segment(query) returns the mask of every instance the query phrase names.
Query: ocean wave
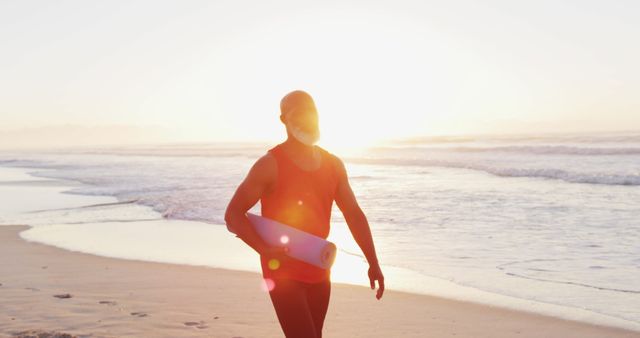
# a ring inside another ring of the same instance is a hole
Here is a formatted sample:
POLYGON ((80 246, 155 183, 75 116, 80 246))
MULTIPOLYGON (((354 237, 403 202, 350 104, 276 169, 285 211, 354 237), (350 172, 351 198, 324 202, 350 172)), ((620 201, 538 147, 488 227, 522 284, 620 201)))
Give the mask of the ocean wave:
MULTIPOLYGON (((502 271, 507 275, 515 277, 545 282, 574 285, 582 287, 608 291, 635 294, 640 294, 640 289, 635 289, 620 287, 596 285, 586 282, 566 280, 562 280, 551 278, 546 278, 526 275, 525 273, 518 270, 510 271, 509 270, 513 265, 517 269, 519 265, 535 262, 558 262, 560 259, 531 259, 533 260, 515 261, 506 263, 496 266, 497 269, 502 271)), ((529 268, 529 270, 547 272, 552 270, 540 269, 533 269, 529 268)))
MULTIPOLYGON (((261 156, 270 148, 270 144, 258 144, 211 143, 207 144, 159 144, 155 146, 135 146, 113 147, 73 148, 58 150, 60 149, 50 149, 38 151, 31 154, 50 155, 109 155, 125 157, 127 156, 162 157, 248 157, 253 158, 261 156)), ((0 160, 0 164, 21 161, 20 155, 13 155, 16 159, 0 160)))
POLYGON ((487 147, 461 147, 449 148, 453 151, 460 152, 489 152, 539 154, 545 155, 549 154, 568 155, 640 155, 640 147, 583 147, 571 146, 548 145, 544 146, 509 146, 487 147))
POLYGON ((529 134, 510 134, 456 135, 426 136, 401 139, 388 142, 393 144, 414 146, 428 144, 466 143, 471 142, 505 143, 524 142, 561 143, 640 143, 640 131, 634 131, 606 132, 584 133, 563 133, 529 134))
POLYGON ((511 177, 533 177, 553 179, 557 179, 573 183, 601 184, 608 185, 618 185, 635 186, 640 185, 640 175, 602 174, 604 173, 586 173, 572 172, 560 169, 542 168, 492 168, 477 168, 479 169, 498 176, 511 177))
POLYGON ((625 174, 609 172, 610 173, 573 171, 557 168, 531 168, 523 167, 519 168, 506 165, 503 167, 487 165, 481 162, 459 161, 455 161, 435 159, 422 159, 418 158, 408 159, 380 158, 349 158, 349 162, 369 164, 427 166, 438 167, 467 169, 481 171, 494 175, 504 177, 524 177, 554 179, 572 183, 635 186, 640 185, 640 171, 636 174, 625 174))
POLYGON ((502 154, 506 153, 513 154, 559 155, 596 156, 605 156, 609 155, 613 156, 636 155, 640 155, 640 147, 636 145, 631 145, 622 147, 592 146, 558 145, 530 145, 476 146, 472 145, 464 146, 438 146, 420 145, 422 146, 398 147, 376 147, 371 149, 377 153, 394 152, 405 152, 409 153, 419 151, 426 153, 435 153, 439 154, 444 153, 467 153, 502 154))

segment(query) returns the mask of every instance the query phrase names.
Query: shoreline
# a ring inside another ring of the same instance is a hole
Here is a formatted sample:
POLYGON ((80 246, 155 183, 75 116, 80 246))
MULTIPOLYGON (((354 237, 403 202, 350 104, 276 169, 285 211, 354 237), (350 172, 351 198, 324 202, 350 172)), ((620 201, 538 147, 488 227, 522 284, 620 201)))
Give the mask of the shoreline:
MULTIPOLYGON (((207 337, 281 337, 280 328, 268 296, 260 287, 261 276, 257 273, 206 267, 111 258, 66 250, 43 244, 24 241, 18 234, 30 227, 25 225, 0 226, 0 277, 0 295, 3 300, 4 315, 0 319, 0 333, 9 335, 24 330, 55 331, 94 337, 207 337), (72 297, 67 299, 54 297, 68 293, 72 297)), ((392 336, 415 337, 429 336, 496 337, 640 337, 639 332, 569 320, 543 315, 433 296, 388 290, 380 301, 375 299, 373 290, 360 286, 334 283, 324 333, 329 337, 388 337, 392 336)))
MULTIPOLYGON (((202 222, 163 218, 158 212, 149 210, 141 213, 152 218, 146 219, 131 218, 116 220, 97 220, 84 222, 81 228, 65 229, 61 227, 69 226, 74 227, 73 222, 61 222, 67 225, 57 225, 47 218, 45 223, 17 219, 4 224, 14 224, 29 223, 19 233, 18 238, 26 243, 39 244, 68 252, 85 254, 104 258, 137 262, 142 265, 147 263, 197 267, 208 269, 248 273, 258 278, 258 288, 260 284, 260 274, 252 268, 254 260, 249 249, 242 255, 244 246, 217 241, 214 246, 224 246, 214 252, 200 251, 195 261, 163 257, 148 256, 148 252, 155 252, 159 247, 164 249, 178 238, 182 238, 184 231, 192 234, 189 240, 193 246, 195 238, 213 237, 225 237, 220 234, 210 237, 214 229, 202 222), (144 237, 147 247, 141 246, 139 240, 134 237, 141 234, 130 232, 129 222, 134 222, 138 228, 143 223, 148 231, 161 232, 166 230, 165 224, 172 223, 179 232, 173 232, 169 242, 154 242, 148 240, 159 236, 144 237), (128 241, 123 243, 124 237, 110 239, 111 244, 116 243, 123 249, 135 247, 138 252, 134 254, 127 249, 128 254, 114 254, 108 248, 97 246, 104 236, 123 232, 113 228, 118 222, 127 227, 128 241), (212 264, 206 257, 222 257, 229 252, 238 252, 236 259, 244 255, 245 261, 230 265, 226 261, 232 257, 224 258, 224 265, 212 264), (75 241, 81 244, 70 245, 68 241, 69 230, 73 230, 75 241), (90 233, 95 225, 107 227, 96 233, 90 233), (76 237, 78 230, 88 231, 84 237, 76 237), (207 232, 198 231, 201 225, 206 225, 207 232), (96 234, 101 234, 99 241, 95 242, 96 234), (93 243, 89 250, 84 243, 93 243), (46 234, 40 231, 51 228, 46 234), (40 227, 46 223, 53 226, 40 227)), ((419 292, 411 288, 395 288, 391 285, 387 285, 386 293, 391 291, 405 294, 409 297, 431 297, 480 306, 512 311, 602 327, 626 330, 635 333, 640 333, 640 326, 634 322, 587 310, 508 296, 484 291, 433 277, 427 276, 418 279, 412 275, 411 280, 427 286, 428 292, 419 292)), ((66 194, 59 191, 49 192, 52 198, 41 198, 37 200, 47 206, 40 211, 73 210, 85 210, 98 206, 120 206, 125 204, 114 196, 97 196, 81 194, 66 194), (60 204, 69 206, 61 209, 51 209, 49 204, 62 198, 72 198, 60 204), (87 201, 96 202, 87 204, 87 201)), ((46 188, 47 186, 59 188, 66 187, 71 188, 84 185, 81 181, 35 176, 26 169, 43 169, 34 167, 1 167, 19 169, 10 173, 9 180, 2 180, 0 184, 9 187, 46 188)), ((367 290, 368 281, 346 281, 333 277, 333 285, 343 285, 347 287, 356 287, 367 290)), ((390 281, 407 276, 387 274, 390 281)), ((350 269, 353 271, 357 262, 349 262, 350 269)), ((357 271, 357 275, 366 276, 366 270, 357 271)), ((131 207, 147 208, 135 203, 131 207)), ((26 196, 33 201, 32 192, 26 196)), ((13 193, 3 194, 15 198, 13 193)), ((121 209, 115 214, 123 215, 121 209)), ((136 210, 135 217, 141 217, 136 210)), ((18 194, 22 195, 22 191, 15 190, 18 194)), ((390 270, 386 272, 399 273, 390 270)), ((29 202, 30 209, 33 202, 29 202)))

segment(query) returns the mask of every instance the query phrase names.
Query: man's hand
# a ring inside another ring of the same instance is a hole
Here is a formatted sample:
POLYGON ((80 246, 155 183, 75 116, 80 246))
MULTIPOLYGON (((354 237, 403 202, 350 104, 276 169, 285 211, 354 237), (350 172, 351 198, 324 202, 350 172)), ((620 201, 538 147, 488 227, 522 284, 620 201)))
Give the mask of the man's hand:
POLYGON ((375 282, 377 279, 378 283, 378 289, 376 294, 376 298, 379 300, 382 296, 385 288, 384 285, 384 277, 381 270, 379 264, 374 264, 376 265, 370 265, 369 269, 368 270, 368 274, 370 281, 370 285, 372 290, 375 289, 375 282))

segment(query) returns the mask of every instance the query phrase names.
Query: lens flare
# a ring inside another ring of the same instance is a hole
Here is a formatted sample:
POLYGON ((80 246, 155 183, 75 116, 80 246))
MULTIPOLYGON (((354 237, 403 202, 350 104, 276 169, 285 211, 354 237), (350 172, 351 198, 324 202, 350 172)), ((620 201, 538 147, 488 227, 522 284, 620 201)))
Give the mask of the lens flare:
POLYGON ((264 278, 262 281, 261 287, 263 291, 268 292, 272 291, 275 287, 275 283, 272 279, 268 278, 264 278))
POLYGON ((286 235, 282 235, 280 238, 280 242, 283 244, 285 244, 289 243, 289 237, 286 235))
POLYGON ((277 270, 280 266, 280 263, 278 259, 271 259, 268 261, 268 265, 269 269, 273 270, 277 270))

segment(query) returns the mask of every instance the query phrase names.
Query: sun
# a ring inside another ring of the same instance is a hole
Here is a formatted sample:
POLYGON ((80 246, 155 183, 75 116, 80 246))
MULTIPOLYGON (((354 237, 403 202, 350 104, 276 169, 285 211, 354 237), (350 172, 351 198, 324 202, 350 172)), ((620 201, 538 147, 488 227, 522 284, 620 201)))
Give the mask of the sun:
POLYGON ((340 132, 335 130, 327 129, 326 131, 322 131, 320 139, 318 143, 323 147, 343 153, 350 153, 359 151, 363 151, 381 142, 373 136, 369 135, 357 135, 356 133, 348 132, 340 132))
POLYGON ((385 127, 381 125, 374 120, 369 120, 364 122, 360 121, 355 117, 350 118, 340 117, 333 115, 320 116, 320 127, 321 135, 318 144, 332 151, 343 154, 350 154, 365 151, 369 148, 377 146, 383 143, 389 138, 389 134, 384 131, 385 127))

